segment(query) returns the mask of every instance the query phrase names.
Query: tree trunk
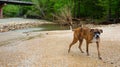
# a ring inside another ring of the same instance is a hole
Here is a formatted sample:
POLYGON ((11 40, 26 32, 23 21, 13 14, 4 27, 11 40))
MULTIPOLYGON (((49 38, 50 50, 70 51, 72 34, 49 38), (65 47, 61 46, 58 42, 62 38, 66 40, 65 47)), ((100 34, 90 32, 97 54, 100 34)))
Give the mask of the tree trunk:
POLYGON ((41 11, 42 17, 45 17, 45 13, 43 12, 42 8, 39 8, 40 13, 41 11))
POLYGON ((120 8, 120 3, 119 5, 120 2, 118 1, 115 11, 115 23, 118 23, 119 21, 119 20, 120 12, 119 14, 120 8))
POLYGON ((74 0, 74 11, 73 9, 74 14, 74 18, 76 18, 76 11, 77 13, 76 8, 76 1, 74 0))
POLYGON ((80 20, 80 0, 78 2, 78 17, 80 20))
POLYGON ((3 10, 2 9, 5 4, 0 4, 0 18, 3 18, 3 10))
POLYGON ((109 4, 108 13, 108 19, 106 20, 110 21, 111 19, 111 0, 109 0, 109 4))

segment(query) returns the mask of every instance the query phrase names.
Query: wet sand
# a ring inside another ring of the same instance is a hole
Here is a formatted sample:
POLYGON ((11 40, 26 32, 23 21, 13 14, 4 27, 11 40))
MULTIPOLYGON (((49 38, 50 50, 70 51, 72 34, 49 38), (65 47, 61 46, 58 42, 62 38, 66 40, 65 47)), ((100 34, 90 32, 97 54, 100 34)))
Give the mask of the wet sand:
POLYGON ((31 32, 29 36, 26 36, 26 34, 18 32, 9 32, 1 33, 0 36, 0 43, 4 41, 4 42, 13 39, 11 40, 16 40, 14 41, 0 46, 0 67, 120 67, 120 43, 120 24, 116 24, 118 25, 110 25, 98 27, 98 28, 103 29, 103 33, 101 36, 100 50, 101 54, 103 60, 99 60, 97 54, 97 50, 95 42, 89 45, 90 56, 87 56, 85 51, 86 46, 85 45, 85 41, 84 41, 82 46, 84 53, 81 53, 78 48, 78 43, 71 48, 71 51, 68 55, 68 47, 72 40, 73 36, 73 32, 69 30, 55 31, 49 31, 35 32, 31 32), (34 38, 28 39, 24 39, 29 37, 31 36, 37 36, 34 38), (22 39, 18 39, 21 37, 23 37, 22 39), (17 38, 18 40, 15 39, 17 38))

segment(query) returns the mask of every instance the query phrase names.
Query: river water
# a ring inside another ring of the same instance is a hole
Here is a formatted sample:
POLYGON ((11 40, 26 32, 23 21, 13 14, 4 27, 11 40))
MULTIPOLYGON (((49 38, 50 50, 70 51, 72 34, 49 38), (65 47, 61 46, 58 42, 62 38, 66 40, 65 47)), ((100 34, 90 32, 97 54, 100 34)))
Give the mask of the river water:
POLYGON ((63 26, 56 24, 43 24, 37 27, 32 28, 28 28, 24 29, 14 30, 16 32, 33 32, 46 31, 59 30, 68 30, 70 28, 67 26, 63 26))
POLYGON ((17 23, 25 23, 38 22, 42 24, 37 27, 32 28, 28 28, 24 29, 14 30, 16 32, 36 32, 39 31, 37 32, 42 31, 46 31, 59 30, 67 30, 70 28, 67 26, 62 26, 57 24, 53 24, 53 22, 46 21, 44 20, 35 19, 31 19, 17 18, 3 18, 5 19, 0 19, 0 24, 4 24, 17 23), (52 24, 51 25, 51 23, 52 23, 52 24))

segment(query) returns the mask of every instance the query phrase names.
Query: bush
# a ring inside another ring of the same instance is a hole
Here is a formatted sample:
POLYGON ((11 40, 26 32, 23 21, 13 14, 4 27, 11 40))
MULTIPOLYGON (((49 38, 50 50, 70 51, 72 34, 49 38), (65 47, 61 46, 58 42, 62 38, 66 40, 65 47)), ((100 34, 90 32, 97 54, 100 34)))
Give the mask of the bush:
POLYGON ((19 6, 13 5, 7 5, 3 7, 3 15, 6 17, 15 17, 19 15, 20 9, 19 11, 19 6))

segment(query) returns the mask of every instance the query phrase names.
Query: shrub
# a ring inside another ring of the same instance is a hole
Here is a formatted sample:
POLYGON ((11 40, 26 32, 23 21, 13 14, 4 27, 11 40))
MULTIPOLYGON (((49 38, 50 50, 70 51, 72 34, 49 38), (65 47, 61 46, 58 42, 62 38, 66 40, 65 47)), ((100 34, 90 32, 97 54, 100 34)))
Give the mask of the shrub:
POLYGON ((6 17, 15 17, 19 15, 20 9, 19 11, 19 6, 13 5, 7 5, 3 7, 3 15, 6 17))

